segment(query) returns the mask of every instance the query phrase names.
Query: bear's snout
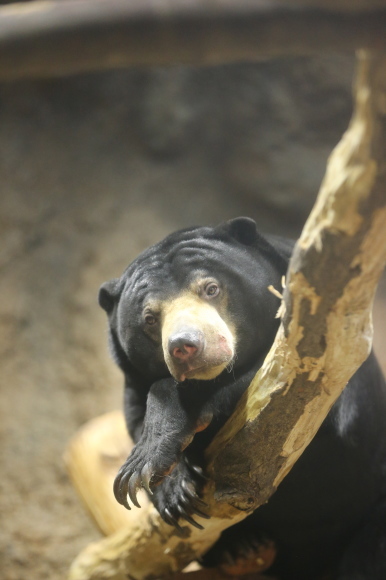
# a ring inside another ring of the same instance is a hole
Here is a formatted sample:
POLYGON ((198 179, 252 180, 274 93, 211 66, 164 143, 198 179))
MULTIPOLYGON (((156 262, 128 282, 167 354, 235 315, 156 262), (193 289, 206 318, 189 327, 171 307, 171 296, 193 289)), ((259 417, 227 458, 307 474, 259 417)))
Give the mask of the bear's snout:
POLYGON ((178 382, 182 382, 186 379, 209 380, 218 376, 233 359, 235 340, 231 330, 224 321, 215 307, 193 292, 187 292, 179 296, 175 297, 164 305, 162 320, 162 345, 165 362, 171 374, 178 382))
POLYGON ((203 333, 195 329, 191 329, 187 328, 173 335, 169 339, 169 352, 172 357, 181 361, 188 361, 196 357, 202 352, 204 345, 204 338, 203 333))

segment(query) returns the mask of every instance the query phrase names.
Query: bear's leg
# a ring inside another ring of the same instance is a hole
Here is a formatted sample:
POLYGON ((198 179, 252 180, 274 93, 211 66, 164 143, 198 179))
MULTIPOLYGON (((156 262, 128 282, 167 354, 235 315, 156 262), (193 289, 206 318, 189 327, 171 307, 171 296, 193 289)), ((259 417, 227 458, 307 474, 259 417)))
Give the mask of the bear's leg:
POLYGON ((340 564, 337 580, 386 580, 386 498, 376 506, 362 528, 356 535, 345 552, 340 564))
POLYGON ((189 390, 179 390, 173 379, 163 379, 153 384, 147 398, 147 406, 141 435, 133 450, 117 475, 114 486, 114 492, 118 502, 130 509, 127 496, 129 496, 133 504, 139 506, 136 497, 139 488, 144 487, 150 495, 154 494, 154 503, 165 521, 178 527, 177 520, 181 517, 192 523, 191 514, 201 515, 199 508, 200 501, 196 493, 200 476, 196 467, 187 463, 184 452, 196 433, 205 429, 211 421, 213 413, 208 405, 199 404, 189 395, 189 390), (161 484, 163 488, 158 491, 157 486, 161 484))
POLYGON ((201 564, 206 567, 218 567, 227 574, 231 575, 253 574, 263 572, 271 568, 276 556, 276 548, 275 543, 264 534, 256 532, 248 523, 248 519, 229 528, 222 533, 219 540, 200 560, 201 564))

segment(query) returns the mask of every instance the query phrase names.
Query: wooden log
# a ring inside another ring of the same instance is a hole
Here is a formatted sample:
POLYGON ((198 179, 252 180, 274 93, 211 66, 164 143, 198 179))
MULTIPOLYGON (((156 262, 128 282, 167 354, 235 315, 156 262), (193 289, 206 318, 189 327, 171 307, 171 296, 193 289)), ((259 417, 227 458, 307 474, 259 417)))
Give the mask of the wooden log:
MULTIPOLYGON (((127 530, 134 525, 137 519, 146 517, 150 503, 146 493, 142 490, 138 490, 138 500, 141 506, 141 513, 134 509, 129 511, 116 502, 113 492, 113 482, 117 472, 134 445, 128 434, 122 410, 105 414, 86 423, 72 438, 64 454, 64 459, 70 478, 94 521, 103 534, 109 535, 121 530, 127 530)), ((169 575, 165 580, 229 580, 230 575, 233 580, 265 580, 261 573, 270 567, 276 556, 276 546, 271 542, 266 542, 248 559, 244 558, 218 568, 202 569, 196 561, 184 571, 169 575)))
MULTIPOLYGON (((133 511, 129 511, 116 502, 113 492, 113 482, 118 470, 126 459, 132 448, 133 444, 128 435, 122 411, 114 411, 92 420, 82 427, 69 443, 64 456, 64 461, 73 484, 99 529, 105 534, 109 535, 122 529, 126 529, 135 521, 137 514, 133 511)), ((149 501, 145 492, 139 491, 139 500, 145 512, 149 505, 149 501)))
POLYGON ((358 48, 386 49, 386 0, 380 0, 345 0, 325 3, 321 0, 305 0, 296 2, 268 0, 192 0, 184 2, 177 0, 110 0, 106 2, 91 0, 67 0, 63 2, 56 1, 20 3, 0 7, 0 79, 9 79, 63 75, 85 71, 134 66, 177 64, 203 65, 247 61, 282 55, 312 54, 321 50, 339 50, 352 51, 358 48))
POLYGON ((372 332, 371 309, 375 290, 386 260, 386 55, 362 55, 356 86, 354 115, 348 130, 331 156, 318 199, 296 247, 290 264, 281 312, 282 324, 270 353, 233 415, 208 449, 209 472, 212 477, 204 494, 212 516, 202 532, 186 524, 184 540, 177 536, 173 528, 164 524, 154 509, 137 520, 135 525, 87 548, 74 562, 70 574, 70 580, 125 580, 127 576, 139 580, 178 571, 208 549, 216 540, 222 530, 241 520, 267 499, 290 469, 310 441, 349 379, 370 352, 372 332))

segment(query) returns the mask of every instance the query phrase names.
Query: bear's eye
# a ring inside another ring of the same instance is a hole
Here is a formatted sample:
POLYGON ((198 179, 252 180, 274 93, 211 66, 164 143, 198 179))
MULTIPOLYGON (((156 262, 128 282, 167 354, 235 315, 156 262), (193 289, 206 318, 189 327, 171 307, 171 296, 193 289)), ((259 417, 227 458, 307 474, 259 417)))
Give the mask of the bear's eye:
POLYGON ((219 293, 219 288, 217 284, 213 282, 210 282, 205 288, 205 295, 211 298, 216 297, 219 293))
POLYGON ((151 326, 155 325, 157 321, 155 316, 149 313, 145 315, 144 320, 146 324, 146 325, 151 326))

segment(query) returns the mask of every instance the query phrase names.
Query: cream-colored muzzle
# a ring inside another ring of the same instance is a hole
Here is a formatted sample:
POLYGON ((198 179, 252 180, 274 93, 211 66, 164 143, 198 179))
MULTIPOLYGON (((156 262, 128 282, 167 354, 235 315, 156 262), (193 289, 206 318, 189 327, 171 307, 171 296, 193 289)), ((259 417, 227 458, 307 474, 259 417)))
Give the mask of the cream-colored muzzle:
POLYGON ((235 344, 234 334, 214 306, 192 292, 189 292, 172 300, 164 305, 162 316, 162 344, 165 361, 170 372, 177 381, 181 382, 188 378, 206 380, 215 379, 234 358, 235 344))

